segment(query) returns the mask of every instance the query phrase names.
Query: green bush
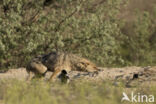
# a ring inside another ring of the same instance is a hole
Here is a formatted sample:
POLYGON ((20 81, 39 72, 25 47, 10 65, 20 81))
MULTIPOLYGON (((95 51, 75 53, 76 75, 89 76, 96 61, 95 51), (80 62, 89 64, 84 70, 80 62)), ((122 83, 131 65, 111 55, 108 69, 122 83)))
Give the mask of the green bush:
POLYGON ((147 12, 146 11, 144 12, 136 11, 137 17, 134 22, 133 20, 133 26, 132 24, 131 30, 133 30, 130 34, 126 34, 127 36, 127 38, 125 42, 124 41, 125 45, 123 47, 124 52, 123 52, 125 59, 128 63, 128 60, 131 65, 154 65, 154 64, 156 61, 155 54, 156 50, 155 49, 154 42, 156 42, 154 39, 155 31, 155 26, 156 26, 154 22, 152 23, 154 16, 153 16, 147 12))
MULTIPOLYGON (((137 21, 133 24, 135 25, 133 36, 128 36, 120 30, 125 27, 124 22, 117 17, 120 13, 120 9, 125 2, 121 0, 110 0, 106 1, 94 0, 60 0, 45 2, 47 0, 2 0, 0 3, 0 64, 0 68, 19 67, 25 66, 28 61, 33 57, 37 55, 47 53, 53 50, 57 50, 70 52, 78 54, 84 57, 88 58, 99 65, 104 66, 115 66, 132 65, 151 64, 155 62, 153 57, 154 51, 149 51, 152 49, 152 45, 148 42, 144 42, 151 36, 152 32, 149 33, 151 24, 153 25, 153 29, 156 25, 152 21, 152 16, 147 13, 143 16, 140 17, 142 22, 137 21), (149 53, 145 55, 145 53, 149 53)), ((155 40, 151 42, 154 43, 155 40)))

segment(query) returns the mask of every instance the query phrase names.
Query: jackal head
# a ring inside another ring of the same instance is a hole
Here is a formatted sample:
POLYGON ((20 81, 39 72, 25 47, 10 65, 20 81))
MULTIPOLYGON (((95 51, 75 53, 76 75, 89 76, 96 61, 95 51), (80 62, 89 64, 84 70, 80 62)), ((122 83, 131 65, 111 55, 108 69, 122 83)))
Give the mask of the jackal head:
POLYGON ((99 70, 95 64, 87 60, 83 60, 79 62, 81 63, 78 64, 78 66, 82 71, 92 72, 96 72, 99 71, 99 70))

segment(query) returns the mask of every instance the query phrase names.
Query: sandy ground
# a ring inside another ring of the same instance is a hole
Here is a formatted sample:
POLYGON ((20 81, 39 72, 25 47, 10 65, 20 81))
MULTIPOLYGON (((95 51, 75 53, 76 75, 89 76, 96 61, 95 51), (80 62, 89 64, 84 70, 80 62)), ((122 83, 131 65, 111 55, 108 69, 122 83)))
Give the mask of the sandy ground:
MULTIPOLYGON (((112 80, 116 82, 119 80, 123 80, 124 81, 128 84, 129 84, 133 83, 137 81, 137 85, 139 83, 144 83, 148 82, 149 83, 156 84, 156 66, 150 67, 151 66, 145 67, 138 67, 132 66, 134 67, 115 68, 100 68, 101 70, 98 74, 94 74, 86 72, 82 72, 74 71, 69 72, 68 75, 71 81, 72 80, 77 80, 81 78, 81 79, 83 78, 87 80, 96 80, 94 81, 103 80, 112 80)), ((25 68, 19 68, 17 69, 11 69, 6 72, 0 73, 0 80, 11 79, 15 78, 16 79, 22 80, 26 80, 28 73, 27 73, 25 68)), ((47 72, 45 76, 45 80, 47 80, 50 76, 53 73, 51 72, 47 72)))

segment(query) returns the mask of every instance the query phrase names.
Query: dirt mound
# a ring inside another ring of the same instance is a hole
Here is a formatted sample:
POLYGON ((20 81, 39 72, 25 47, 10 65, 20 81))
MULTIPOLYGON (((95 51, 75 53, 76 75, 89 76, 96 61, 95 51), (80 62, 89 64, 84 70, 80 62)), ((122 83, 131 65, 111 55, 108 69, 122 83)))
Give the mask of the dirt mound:
POLYGON ((10 69, 7 71, 3 73, 0 73, 0 80, 5 79, 11 79, 15 78, 16 79, 20 79, 21 80, 22 79, 23 80, 24 78, 25 80, 28 75, 28 73, 27 73, 25 68, 19 68, 17 69, 10 69))
MULTIPOLYGON (((129 85, 133 84, 134 86, 134 82, 138 84, 139 83, 143 83, 147 82, 152 83, 156 83, 156 66, 154 67, 149 67, 151 66, 145 67, 135 67, 135 66, 133 67, 115 68, 99 68, 102 70, 97 74, 93 74, 88 72, 84 72, 72 71, 68 73, 69 78, 72 80, 76 80, 80 78, 84 78, 90 80, 112 80, 116 82, 120 80, 122 80, 126 82, 129 85)), ((13 79, 13 78, 21 80, 25 80, 27 78, 28 74, 25 68, 19 68, 17 69, 11 69, 4 73, 0 73, 0 80, 5 79, 13 79)), ((45 76, 45 80, 49 78, 52 73, 53 72, 47 72, 45 76)))

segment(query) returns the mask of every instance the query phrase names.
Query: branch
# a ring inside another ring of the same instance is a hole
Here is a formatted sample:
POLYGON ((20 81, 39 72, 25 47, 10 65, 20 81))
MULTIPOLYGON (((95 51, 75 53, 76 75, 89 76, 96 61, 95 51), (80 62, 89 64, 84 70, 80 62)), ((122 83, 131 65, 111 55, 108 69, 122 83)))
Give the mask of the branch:
POLYGON ((56 32, 60 29, 61 25, 68 19, 74 15, 77 11, 77 7, 72 13, 59 22, 58 26, 56 26, 55 31, 56 32))

